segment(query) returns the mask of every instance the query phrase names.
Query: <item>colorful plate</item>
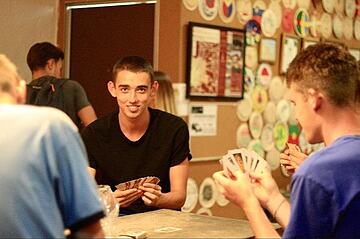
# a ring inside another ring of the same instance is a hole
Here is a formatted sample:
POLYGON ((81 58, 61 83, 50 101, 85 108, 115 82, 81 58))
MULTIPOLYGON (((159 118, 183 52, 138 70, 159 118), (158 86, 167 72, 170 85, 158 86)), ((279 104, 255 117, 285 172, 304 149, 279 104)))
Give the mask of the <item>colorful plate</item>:
POLYGON ((235 15, 236 11, 235 6, 235 0, 220 0, 219 11, 219 15, 221 20, 226 23, 230 23, 233 19, 235 15))
POLYGON ((259 139, 260 136, 263 128, 263 119, 260 113, 256 112, 252 112, 252 113, 249 120, 249 126, 250 132, 253 138, 255 139, 259 139))
POLYGON ((251 140, 251 136, 249 128, 247 123, 242 123, 238 128, 236 134, 236 142, 238 147, 241 148, 247 148, 248 145, 251 140))
POLYGON ((198 199, 198 189, 196 181, 192 178, 188 178, 187 185, 187 189, 186 200, 182 208, 181 207, 181 211, 186 212, 191 212, 195 207, 197 203, 198 199))
POLYGON ((237 6, 236 4, 237 13, 237 17, 239 21, 242 25, 245 25, 252 17, 252 5, 251 0, 237 0, 237 6))
POLYGON ((218 10, 218 0, 199 0, 199 6, 198 6, 200 14, 204 20, 210 21, 212 20, 216 17, 218 10))
POLYGON ((185 8, 191 11, 195 10, 198 6, 198 0, 184 0, 182 1, 185 8))

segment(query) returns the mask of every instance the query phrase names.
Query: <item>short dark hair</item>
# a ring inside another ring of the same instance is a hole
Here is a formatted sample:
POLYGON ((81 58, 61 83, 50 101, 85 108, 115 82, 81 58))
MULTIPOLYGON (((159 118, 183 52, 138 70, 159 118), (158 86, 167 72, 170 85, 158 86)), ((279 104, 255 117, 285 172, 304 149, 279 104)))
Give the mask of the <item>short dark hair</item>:
POLYGON ((33 45, 30 49, 27 55, 27 63, 29 67, 32 72, 35 70, 40 69, 45 67, 49 59, 54 59, 56 62, 61 59, 62 61, 64 58, 64 52, 59 48, 48 42, 41 42, 33 45))
POLYGON ((118 72, 123 70, 127 70, 136 73, 140 72, 144 72, 148 74, 150 78, 151 82, 151 85, 154 81, 154 71, 152 65, 145 59, 139 56, 127 56, 117 61, 113 67, 113 77, 112 79, 114 83, 115 83, 118 72))

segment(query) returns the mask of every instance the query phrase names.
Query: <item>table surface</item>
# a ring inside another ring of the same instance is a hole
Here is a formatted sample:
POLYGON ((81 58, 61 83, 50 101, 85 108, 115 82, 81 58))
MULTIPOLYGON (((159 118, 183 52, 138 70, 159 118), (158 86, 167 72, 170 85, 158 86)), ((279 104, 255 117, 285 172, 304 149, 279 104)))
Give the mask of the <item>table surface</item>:
POLYGON ((254 235, 248 221, 244 220, 212 216, 206 216, 165 209, 155 211, 107 219, 110 222, 104 229, 108 237, 117 237, 121 235, 127 235, 134 231, 146 231, 146 238, 246 238, 253 237, 254 235), (180 230, 169 232, 162 232, 157 230, 166 227, 173 227, 180 230))

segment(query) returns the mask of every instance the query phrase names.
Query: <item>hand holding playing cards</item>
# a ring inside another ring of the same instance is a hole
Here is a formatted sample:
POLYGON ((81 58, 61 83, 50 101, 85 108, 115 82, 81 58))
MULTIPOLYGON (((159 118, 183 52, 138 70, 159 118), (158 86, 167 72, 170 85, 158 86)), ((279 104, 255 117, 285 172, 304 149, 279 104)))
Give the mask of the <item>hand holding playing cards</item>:
POLYGON ((265 208, 269 209, 269 202, 270 204, 272 198, 275 198, 276 195, 280 193, 279 189, 275 181, 270 172, 260 173, 250 172, 250 175, 249 175, 252 180, 253 184, 252 185, 254 194, 259 201, 261 205, 265 208))
POLYGON ((248 173, 244 173, 240 171, 235 172, 232 179, 228 178, 224 171, 220 171, 213 174, 213 177, 217 185, 219 190, 225 197, 225 198, 243 208, 247 206, 247 203, 252 201, 257 200, 253 192, 251 182, 248 173))
MULTIPOLYGON (((116 185, 117 190, 114 193, 114 195, 120 204, 121 207, 127 207, 132 203, 145 194, 146 190, 142 190, 142 188, 160 188, 160 192, 161 192, 161 188, 160 186, 156 187, 152 185, 157 185, 160 181, 161 180, 157 177, 153 176, 149 176, 145 177, 139 178, 133 180, 127 181, 116 185), (145 184, 149 186, 142 187, 142 186, 145 184)), ((154 200, 157 198, 151 195, 150 198, 154 198, 154 200)), ((153 190, 147 189, 152 192, 153 190)), ((157 195, 157 193, 154 194, 157 195)))
POLYGON ((287 145, 287 149, 285 149, 283 153, 280 154, 280 162, 285 168, 289 174, 290 174, 294 173, 308 156, 306 154, 302 153, 300 149, 297 145, 288 143, 287 145))
POLYGON ((144 183, 143 185, 138 188, 143 191, 142 200, 144 201, 145 205, 152 206, 156 206, 157 204, 157 202, 161 196, 162 195, 161 188, 159 185, 152 183, 144 183))
POLYGON ((133 189, 122 190, 116 189, 118 190, 114 191, 114 196, 120 205, 121 208, 123 208, 127 207, 139 198, 141 197, 142 193, 142 191, 136 188, 131 188, 133 189))

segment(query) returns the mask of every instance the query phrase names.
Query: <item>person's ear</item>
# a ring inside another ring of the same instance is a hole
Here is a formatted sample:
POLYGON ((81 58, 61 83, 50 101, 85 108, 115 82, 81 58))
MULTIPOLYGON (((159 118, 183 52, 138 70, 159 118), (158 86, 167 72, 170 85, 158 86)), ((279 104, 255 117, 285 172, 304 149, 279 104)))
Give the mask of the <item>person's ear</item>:
POLYGON ((154 81, 151 88, 151 94, 150 92, 151 97, 152 97, 156 96, 157 90, 158 92, 159 85, 158 81, 154 81))
POLYGON ((45 66, 47 66, 49 70, 51 70, 55 67, 56 63, 54 59, 50 59, 47 61, 47 65, 45 66))
POLYGON ((322 101, 323 99, 323 97, 322 93, 319 92, 312 88, 311 88, 309 89, 308 90, 308 100, 311 105, 311 106, 315 112, 321 108, 322 101))
POLYGON ((109 81, 107 84, 107 86, 108 90, 111 95, 111 96, 116 98, 116 90, 115 85, 113 81, 109 81))

